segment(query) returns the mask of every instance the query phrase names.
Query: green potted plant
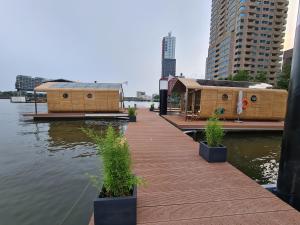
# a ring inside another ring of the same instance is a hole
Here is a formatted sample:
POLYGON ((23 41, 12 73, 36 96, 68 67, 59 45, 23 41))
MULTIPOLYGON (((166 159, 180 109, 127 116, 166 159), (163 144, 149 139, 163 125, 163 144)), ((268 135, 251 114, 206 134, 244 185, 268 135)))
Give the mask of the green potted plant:
POLYGON ((154 104, 153 102, 150 106, 150 110, 149 108, 150 111, 154 111, 154 104))
POLYGON ((129 106, 128 110, 129 122, 136 122, 136 108, 133 108, 129 106))
POLYGON ((227 158, 227 148, 221 144, 225 134, 217 116, 212 116, 207 122, 204 133, 205 135, 205 141, 201 141, 200 143, 199 150, 199 155, 209 162, 225 162, 227 158))
MULTIPOLYGON (((87 129, 82 129, 84 133, 96 143, 98 153, 102 159, 103 169, 103 183, 102 187, 98 185, 100 194, 94 201, 94 221, 95 225, 136 225, 137 185, 141 184, 142 180, 133 174, 131 157, 127 140, 120 133, 115 131, 110 124, 103 138, 100 136, 93 130, 87 129)), ((95 184, 100 184, 99 183, 96 177, 92 177, 95 184)))

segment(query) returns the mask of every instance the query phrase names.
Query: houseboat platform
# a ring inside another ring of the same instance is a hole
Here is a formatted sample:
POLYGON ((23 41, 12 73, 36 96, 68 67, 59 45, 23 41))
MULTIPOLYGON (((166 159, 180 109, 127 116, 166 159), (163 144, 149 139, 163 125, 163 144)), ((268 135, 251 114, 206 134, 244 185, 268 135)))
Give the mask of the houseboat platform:
MULTIPOLYGON (((225 121, 221 121, 224 130, 227 131, 283 131, 284 127, 284 121, 256 121, 244 120, 240 122, 236 122, 231 120, 223 120, 225 121)), ((186 120, 184 116, 178 115, 164 115, 163 118, 166 118, 165 119, 176 127, 182 130, 204 130, 207 120, 186 120)))
MULTIPOLYGON (((130 146, 132 154, 135 174, 145 179, 146 185, 138 188, 137 197, 137 225, 197 225, 220 224, 224 225, 241 224, 246 225, 261 224, 284 225, 295 225, 300 223, 300 213, 252 180, 229 163, 208 163, 198 156, 199 144, 157 114, 146 110, 138 110, 137 123, 129 123, 125 134, 130 146)), ((89 224, 94 225, 92 217, 89 224)))
POLYGON ((128 119, 128 114, 126 113, 37 113, 39 114, 31 113, 27 113, 22 115, 26 117, 31 117, 32 119, 36 121, 40 121, 63 120, 74 120, 93 119, 128 119))

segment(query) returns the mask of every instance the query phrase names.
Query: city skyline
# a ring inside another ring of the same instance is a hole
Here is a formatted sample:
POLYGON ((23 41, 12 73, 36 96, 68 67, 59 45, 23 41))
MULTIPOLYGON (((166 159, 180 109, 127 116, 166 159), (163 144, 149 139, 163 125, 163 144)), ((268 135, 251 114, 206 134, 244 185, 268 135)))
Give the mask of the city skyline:
MULTIPOLYGON (((0 91, 13 90, 16 75, 21 74, 53 78, 62 78, 87 82, 92 82, 96 79, 100 82, 118 82, 129 81, 128 86, 124 88, 127 95, 134 95, 137 90, 145 90, 148 94, 158 92, 158 80, 161 75, 161 39, 168 31, 172 31, 177 38, 176 54, 177 64, 177 74, 182 73, 189 77, 204 78, 205 72, 205 62, 209 40, 209 36, 211 1, 200 1, 192 0, 187 4, 179 0, 162 2, 157 0, 145 3, 135 0, 131 0, 125 3, 117 1, 106 2, 98 1, 91 1, 87 3, 79 0, 73 1, 70 8, 70 1, 48 1, 38 2, 29 0, 25 1, 12 0, 6 1, 1 0, 0 6, 2 34, 0 38, 0 46, 2 51, 0 55, 0 74, 1 78, 0 91)), ((285 49, 292 47, 296 21, 297 0, 291 0, 287 29, 288 36, 285 41, 285 49)))

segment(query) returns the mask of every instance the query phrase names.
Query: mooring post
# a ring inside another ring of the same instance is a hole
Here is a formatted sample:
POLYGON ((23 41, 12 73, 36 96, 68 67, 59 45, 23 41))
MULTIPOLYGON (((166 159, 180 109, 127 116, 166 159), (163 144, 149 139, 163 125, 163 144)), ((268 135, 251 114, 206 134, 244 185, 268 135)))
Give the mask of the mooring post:
POLYGON ((167 113, 167 107, 168 91, 168 80, 162 78, 162 80, 161 78, 159 82, 160 96, 160 113, 158 114, 162 115, 166 115, 167 113))
POLYGON ((34 97, 35 109, 35 113, 37 116, 37 100, 36 91, 34 91, 34 97))
POLYGON ((287 108, 287 112, 285 120, 285 124, 282 143, 281 151, 281 155, 277 185, 277 189, 278 195, 288 202, 290 204, 296 208, 300 210, 300 24, 299 7, 298 10, 298 15, 296 32, 295 39, 292 62, 291 73, 291 77, 289 86, 289 90, 287 108))

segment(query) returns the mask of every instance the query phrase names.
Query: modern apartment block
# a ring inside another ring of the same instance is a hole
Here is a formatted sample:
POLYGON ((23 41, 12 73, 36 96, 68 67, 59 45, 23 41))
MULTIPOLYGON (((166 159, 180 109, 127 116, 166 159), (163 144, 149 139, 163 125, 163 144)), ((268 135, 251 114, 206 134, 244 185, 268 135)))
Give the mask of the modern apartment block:
POLYGON ((40 85, 41 84, 47 80, 44 78, 38 77, 34 77, 22 75, 18 75, 16 78, 15 87, 18 91, 33 91, 35 87, 40 85))
POLYGON ((283 66, 287 65, 291 65, 292 64, 293 52, 293 48, 285 51, 284 50, 283 57, 283 66))
POLYGON ((169 36, 163 37, 162 44, 162 77, 167 77, 170 75, 176 76, 176 62, 175 55, 176 37, 171 36, 171 32, 169 32, 168 35, 169 36))
POLYGON ((267 73, 268 82, 272 84, 276 83, 276 78, 281 69, 280 63, 282 59, 283 42, 288 6, 288 0, 212 0, 211 23, 208 56, 206 62, 206 79, 226 79, 230 74, 234 75, 240 70, 244 70, 248 71, 250 75, 254 77, 258 72, 263 71, 267 73))

